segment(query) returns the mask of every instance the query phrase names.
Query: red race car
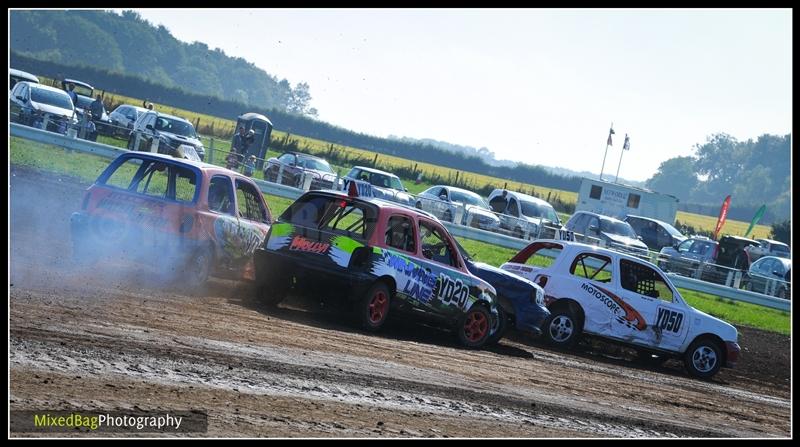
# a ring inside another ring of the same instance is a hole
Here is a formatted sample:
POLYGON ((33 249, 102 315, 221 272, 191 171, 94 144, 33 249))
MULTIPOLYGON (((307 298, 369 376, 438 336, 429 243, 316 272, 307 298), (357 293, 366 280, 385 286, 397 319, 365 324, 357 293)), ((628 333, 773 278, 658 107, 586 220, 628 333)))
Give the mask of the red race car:
POLYGON ((180 281, 194 291, 201 290, 210 275, 236 279, 254 279, 253 251, 263 244, 271 224, 271 213, 259 189, 250 178, 218 166, 153 153, 129 152, 117 157, 86 191, 81 209, 71 215, 71 230, 74 261, 92 264, 105 257, 120 256, 153 264, 169 279, 180 281))

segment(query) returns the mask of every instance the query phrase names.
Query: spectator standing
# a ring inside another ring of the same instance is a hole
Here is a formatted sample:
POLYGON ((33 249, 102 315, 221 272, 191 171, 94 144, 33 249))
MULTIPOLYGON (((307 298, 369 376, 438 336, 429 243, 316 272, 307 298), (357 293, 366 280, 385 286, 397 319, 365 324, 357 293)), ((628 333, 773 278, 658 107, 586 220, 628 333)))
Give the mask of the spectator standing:
POLYGON ((232 148, 225 160, 226 162, 226 168, 234 171, 238 170, 239 162, 241 156, 232 148))
POLYGON ((95 101, 91 102, 90 108, 92 116, 92 120, 101 120, 103 115, 105 111, 103 101, 102 103, 101 95, 97 94, 95 101))
POLYGON ((77 106, 78 102, 77 101, 77 93, 74 91, 75 85, 71 83, 68 86, 68 90, 67 92, 71 99, 74 106, 77 106))
POLYGON ((255 155, 250 155, 247 159, 247 160, 244 164, 244 175, 249 176, 247 177, 252 177, 253 174, 255 169, 256 159, 255 155))

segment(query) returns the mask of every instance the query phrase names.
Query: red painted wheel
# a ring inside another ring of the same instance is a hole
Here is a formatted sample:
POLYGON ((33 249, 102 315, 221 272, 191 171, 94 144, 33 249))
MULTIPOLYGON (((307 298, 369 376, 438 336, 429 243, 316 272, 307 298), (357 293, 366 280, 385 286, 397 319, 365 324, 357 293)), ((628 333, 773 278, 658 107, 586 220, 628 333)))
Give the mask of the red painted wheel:
POLYGON ((475 304, 462 318, 458 331, 459 339, 464 346, 471 348, 479 348, 486 344, 489 338, 492 325, 491 315, 483 306, 475 304))
POLYGON ((361 319, 362 326, 366 329, 372 331, 376 331, 380 329, 386 321, 390 308, 391 294, 387 286, 383 282, 378 282, 369 289, 362 299, 359 312, 361 319))

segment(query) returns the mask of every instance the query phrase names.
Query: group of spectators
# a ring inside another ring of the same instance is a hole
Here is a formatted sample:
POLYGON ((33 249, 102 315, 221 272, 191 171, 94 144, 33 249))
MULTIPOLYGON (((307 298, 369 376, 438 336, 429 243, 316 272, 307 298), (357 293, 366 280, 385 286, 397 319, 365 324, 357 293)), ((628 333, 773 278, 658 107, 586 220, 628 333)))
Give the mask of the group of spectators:
POLYGON ((256 156, 253 154, 248 154, 249 149, 255 138, 255 133, 252 129, 246 132, 243 126, 240 126, 236 135, 234 136, 230 151, 226 159, 226 169, 238 171, 241 164, 242 168, 242 173, 251 178, 256 168, 256 156))

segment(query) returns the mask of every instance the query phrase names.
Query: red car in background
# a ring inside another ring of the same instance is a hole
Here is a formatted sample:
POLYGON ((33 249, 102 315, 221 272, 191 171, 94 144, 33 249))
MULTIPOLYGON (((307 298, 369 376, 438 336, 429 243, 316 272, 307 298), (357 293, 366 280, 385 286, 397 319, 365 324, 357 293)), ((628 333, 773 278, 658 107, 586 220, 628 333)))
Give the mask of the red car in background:
POLYGON ((117 157, 86 191, 81 209, 70 216, 74 261, 90 264, 111 256, 143 261, 155 266, 166 277, 184 284, 194 291, 201 290, 210 275, 236 279, 254 279, 253 251, 264 243, 271 224, 271 213, 259 189, 251 179, 235 172, 213 165, 154 153, 130 152, 117 157))

